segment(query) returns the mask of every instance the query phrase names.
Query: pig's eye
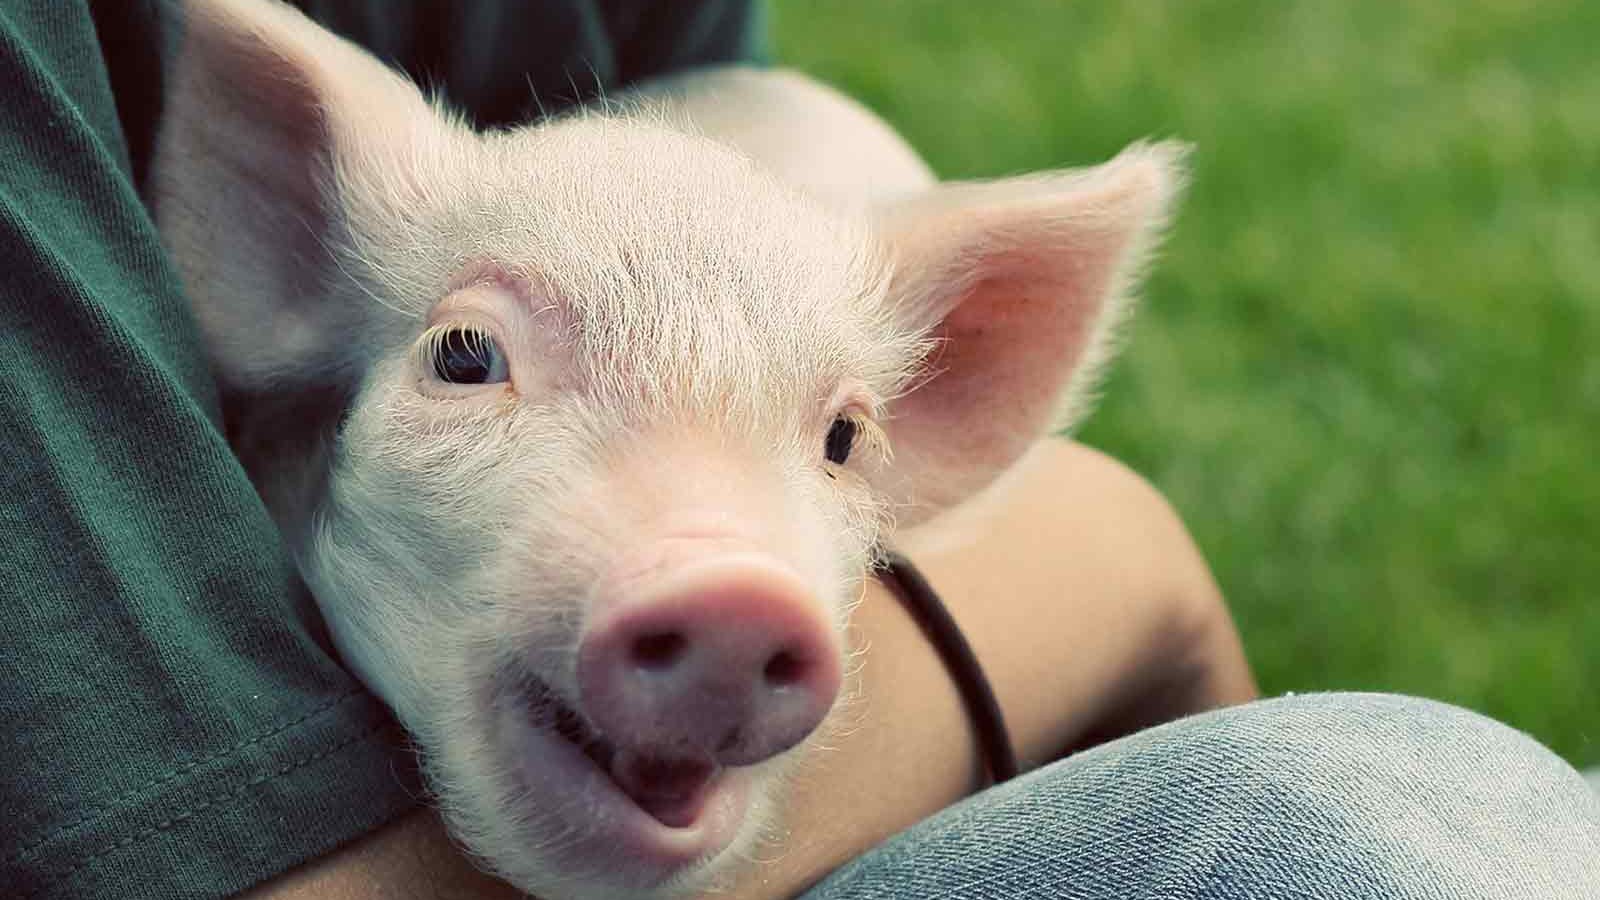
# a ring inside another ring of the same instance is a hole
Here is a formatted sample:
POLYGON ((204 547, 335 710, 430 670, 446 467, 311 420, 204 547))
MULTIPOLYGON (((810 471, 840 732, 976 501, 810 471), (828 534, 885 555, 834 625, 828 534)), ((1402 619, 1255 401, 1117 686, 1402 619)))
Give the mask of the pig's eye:
POLYGON ((834 419, 825 439, 825 456, 828 461, 840 465, 846 462, 857 437, 858 425, 855 419, 843 416, 834 419))
POLYGON ((509 379, 508 367, 503 353, 494 339, 488 332, 477 328, 461 327, 447 327, 439 332, 432 342, 431 361, 434 373, 442 381, 454 384, 471 385, 501 383, 509 379))

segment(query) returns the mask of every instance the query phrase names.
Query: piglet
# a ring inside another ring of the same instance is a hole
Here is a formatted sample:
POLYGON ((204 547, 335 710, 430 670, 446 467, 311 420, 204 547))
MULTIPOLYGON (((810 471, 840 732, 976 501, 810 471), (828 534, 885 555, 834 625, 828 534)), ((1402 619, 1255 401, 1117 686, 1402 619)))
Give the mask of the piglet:
POLYGON ((1181 148, 1138 144, 1098 168, 942 186, 897 135, 857 104, 794 73, 734 68, 678 76, 604 105, 511 130, 480 133, 363 51, 270 0, 192 0, 152 175, 154 214, 186 287, 227 407, 233 444, 290 546, 345 661, 409 729, 452 832, 496 874, 545 898, 666 898, 716 886, 784 813, 787 777, 840 707, 846 620, 891 525, 914 527, 987 487, 1035 441, 1077 416, 1180 182, 1181 148))

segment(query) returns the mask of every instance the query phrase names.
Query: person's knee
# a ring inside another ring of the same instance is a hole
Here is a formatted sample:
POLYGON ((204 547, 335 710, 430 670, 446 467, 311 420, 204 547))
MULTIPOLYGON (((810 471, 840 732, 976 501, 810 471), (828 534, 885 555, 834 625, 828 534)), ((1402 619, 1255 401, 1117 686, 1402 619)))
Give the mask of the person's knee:
POLYGON ((1600 804, 1573 769, 1529 737, 1489 719, 1447 704, 1400 696, 1364 694, 1313 694, 1273 699, 1193 716, 1089 750, 994 788, 940 814, 838 872, 807 899, 886 896, 1059 897, 1189 900, 1299 898, 1600 898, 1600 804))
MULTIPOLYGON (((1367 694, 1311 694, 1259 702, 1198 716, 1134 736, 1116 751, 1129 793, 1166 798, 1168 809, 1180 811, 1162 826, 1181 828, 1192 855, 1210 858, 1204 867, 1208 881, 1327 891, 1334 885, 1359 885, 1362 896, 1595 896, 1600 887, 1600 801, 1572 768, 1531 738, 1497 722, 1455 706, 1406 696, 1367 694)), ((1279 896, 1267 891, 1240 896, 1279 896)))

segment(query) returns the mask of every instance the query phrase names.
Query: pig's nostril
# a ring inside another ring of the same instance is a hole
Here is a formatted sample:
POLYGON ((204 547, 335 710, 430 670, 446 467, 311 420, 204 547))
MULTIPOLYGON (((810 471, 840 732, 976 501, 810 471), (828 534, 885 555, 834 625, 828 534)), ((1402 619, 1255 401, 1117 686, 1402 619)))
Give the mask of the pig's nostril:
POLYGON ((787 650, 782 650, 773 656, 764 667, 764 676, 768 684, 777 687, 787 687, 803 680, 805 673, 805 664, 799 656, 787 650))
POLYGON ((658 632, 639 637, 632 644, 630 654, 632 662, 638 667, 648 669, 664 669, 672 667, 685 653, 688 643, 686 638, 679 632, 658 632))

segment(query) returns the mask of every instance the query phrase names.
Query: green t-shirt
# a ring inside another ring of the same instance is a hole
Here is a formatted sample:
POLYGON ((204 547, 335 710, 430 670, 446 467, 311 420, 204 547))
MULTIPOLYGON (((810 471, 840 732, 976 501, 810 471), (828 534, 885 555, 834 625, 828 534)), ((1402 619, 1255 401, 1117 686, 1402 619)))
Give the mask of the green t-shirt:
MULTIPOLYGON (((342 668, 264 508, 223 439, 218 396, 177 280, 141 198, 178 28, 166 0, 0 1, 0 528, 0 898, 222 897, 248 888, 386 822, 419 802, 411 757, 389 714, 342 668)), ((749 0, 561 0, 455 3, 446 0, 300 0, 312 15, 443 91, 484 125, 517 121, 591 91, 697 63, 761 58, 759 9, 749 0)))

